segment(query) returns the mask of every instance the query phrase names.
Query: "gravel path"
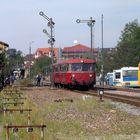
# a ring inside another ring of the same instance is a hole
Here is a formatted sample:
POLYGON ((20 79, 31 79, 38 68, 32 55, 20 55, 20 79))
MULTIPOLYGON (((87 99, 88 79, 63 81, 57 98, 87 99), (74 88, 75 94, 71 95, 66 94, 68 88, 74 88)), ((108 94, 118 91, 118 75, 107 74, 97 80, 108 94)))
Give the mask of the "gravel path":
MULTIPOLYGON (((43 105, 45 101, 50 102, 54 102, 54 100, 63 99, 83 99, 84 95, 79 94, 77 93, 75 94, 74 92, 70 91, 65 91, 62 89, 58 89, 50 90, 50 87, 34 87, 33 89, 29 88, 24 91, 24 92, 27 96, 33 100, 39 105, 43 105), (47 93, 49 94, 46 94, 47 93)), ((130 114, 140 116, 140 108, 138 107, 137 107, 130 105, 118 102, 111 102, 111 103, 114 107, 118 109, 129 113, 130 114)))
POLYGON ((82 99, 83 97, 83 95, 77 93, 76 95, 74 92, 70 91, 66 90, 68 91, 64 91, 63 89, 55 89, 51 90, 50 87, 35 87, 33 88, 27 88, 24 92, 24 93, 26 96, 34 101, 36 101, 34 102, 40 106, 44 104, 44 102, 54 102, 56 100, 63 99, 61 100, 65 99, 68 100, 66 99, 71 99, 73 100, 78 99, 82 99))
POLYGON ((140 107, 137 107, 130 105, 118 102, 111 102, 111 103, 114 107, 118 109, 126 112, 130 114, 140 116, 140 107))

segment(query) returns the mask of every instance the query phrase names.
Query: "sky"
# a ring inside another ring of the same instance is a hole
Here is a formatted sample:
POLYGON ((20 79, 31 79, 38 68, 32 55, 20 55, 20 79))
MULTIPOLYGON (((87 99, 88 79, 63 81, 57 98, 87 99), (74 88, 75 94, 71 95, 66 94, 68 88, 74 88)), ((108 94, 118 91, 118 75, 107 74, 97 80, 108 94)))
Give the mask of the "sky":
POLYGON ((77 24, 75 19, 88 20, 92 17, 96 21, 93 30, 93 48, 101 48, 101 16, 103 13, 103 48, 111 48, 116 46, 122 31, 127 23, 131 22, 136 19, 140 20, 140 0, 0 0, 0 41, 8 43, 10 48, 14 48, 21 51, 26 54, 30 53, 29 52, 29 46, 31 46, 32 52, 33 54, 37 48, 41 48, 50 47, 48 43, 48 36, 43 33, 43 28, 50 32, 49 28, 47 25, 48 21, 38 14, 41 11, 50 18, 52 18, 55 23, 54 31, 55 39, 55 47, 63 48, 74 45, 74 40, 77 40, 78 44, 82 44, 90 47, 90 29, 88 25, 84 23, 77 24))

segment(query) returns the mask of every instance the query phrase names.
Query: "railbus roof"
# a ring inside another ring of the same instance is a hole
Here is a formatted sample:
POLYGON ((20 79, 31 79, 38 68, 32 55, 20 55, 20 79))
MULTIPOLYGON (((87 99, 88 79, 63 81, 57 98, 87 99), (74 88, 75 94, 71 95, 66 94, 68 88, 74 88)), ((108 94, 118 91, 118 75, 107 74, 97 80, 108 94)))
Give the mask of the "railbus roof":
POLYGON ((63 60, 59 62, 54 64, 55 65, 59 64, 63 64, 76 63, 96 63, 96 60, 89 59, 83 58, 77 58, 73 59, 63 60))

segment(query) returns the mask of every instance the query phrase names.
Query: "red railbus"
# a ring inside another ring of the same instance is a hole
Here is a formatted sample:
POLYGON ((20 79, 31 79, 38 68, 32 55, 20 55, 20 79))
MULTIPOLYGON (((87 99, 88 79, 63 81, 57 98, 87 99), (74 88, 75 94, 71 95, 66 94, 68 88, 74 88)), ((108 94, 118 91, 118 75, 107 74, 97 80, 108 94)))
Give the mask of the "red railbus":
POLYGON ((96 61, 91 59, 79 58, 74 58, 76 59, 71 59, 62 61, 58 63, 53 64, 53 75, 54 85, 58 86, 66 86, 71 88, 74 87, 80 86, 89 88, 90 87, 94 87, 94 86, 96 82, 96 73, 95 71, 96 61))

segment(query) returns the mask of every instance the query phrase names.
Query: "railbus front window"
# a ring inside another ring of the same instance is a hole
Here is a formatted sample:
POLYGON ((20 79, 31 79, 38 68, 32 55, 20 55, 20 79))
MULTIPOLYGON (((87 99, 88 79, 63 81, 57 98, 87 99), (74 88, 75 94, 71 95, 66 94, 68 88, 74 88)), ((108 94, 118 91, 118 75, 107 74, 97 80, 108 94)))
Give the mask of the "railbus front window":
POLYGON ((71 64, 70 66, 70 70, 73 71, 95 71, 95 64, 89 63, 74 63, 76 64, 71 64))
POLYGON ((85 63, 84 65, 83 63, 83 67, 82 70, 85 71, 95 71, 95 64, 92 64, 88 63, 90 64, 85 63))
POLYGON ((64 72, 68 71, 68 64, 63 64, 62 67, 62 71, 64 72))
POLYGON ((71 64, 71 71, 82 71, 82 64, 80 63, 73 63, 75 64, 71 64))

